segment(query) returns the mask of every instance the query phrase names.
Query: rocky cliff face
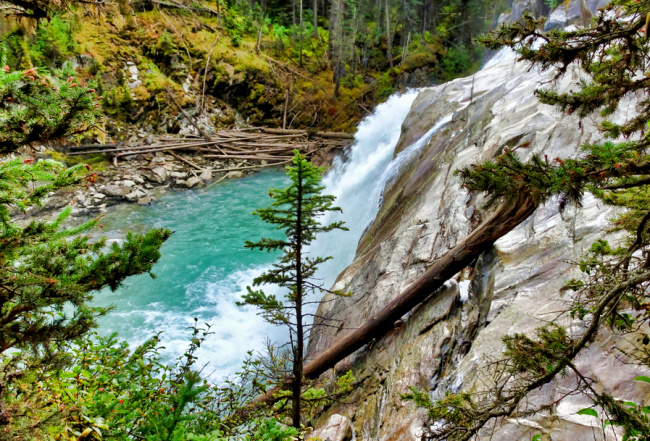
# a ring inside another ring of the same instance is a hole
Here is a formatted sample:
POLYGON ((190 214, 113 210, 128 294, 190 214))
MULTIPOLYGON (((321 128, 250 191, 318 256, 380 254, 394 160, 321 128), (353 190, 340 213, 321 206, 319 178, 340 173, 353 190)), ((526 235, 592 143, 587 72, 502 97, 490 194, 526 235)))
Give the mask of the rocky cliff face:
MULTIPOLYGON (((538 102, 532 93, 553 76, 516 61, 514 54, 502 51, 474 76, 420 91, 402 127, 402 135, 394 154, 397 170, 385 186, 381 210, 360 241, 354 262, 341 274, 334 288, 353 291, 352 298, 325 298, 317 314, 337 320, 338 328, 322 327, 311 337, 309 353, 315 355, 388 303, 485 218, 484 198, 463 191, 453 171, 464 165, 490 159, 506 148, 529 142, 528 147, 517 150, 524 159, 537 152, 550 158, 580 155, 580 145, 599 140, 596 119, 579 120, 538 102)), ((566 281, 579 275, 574 264, 595 240, 605 234, 604 226, 614 213, 588 194, 581 209, 559 213, 557 201, 550 201, 454 279, 446 283, 446 289, 405 316, 391 333, 373 342, 340 363, 323 381, 352 368, 358 383, 346 401, 326 409, 317 422, 315 435, 325 440, 426 440, 430 424, 423 410, 399 399, 412 386, 427 389, 436 398, 448 391, 480 391, 484 386, 486 366, 502 352, 502 335, 530 331, 557 316, 570 300, 570 292, 562 289, 566 281)), ((583 440, 604 439, 600 424, 594 417, 576 415, 578 410, 589 405, 585 398, 573 395, 554 408, 551 413, 518 420, 507 419, 483 434, 484 439, 521 440, 541 433, 546 440, 583 440)), ((632 351, 632 343, 604 333, 579 356, 578 365, 603 388, 616 396, 642 403, 650 398, 650 388, 633 381, 640 368, 631 364, 622 351, 632 351)), ((532 393, 528 400, 536 403, 557 401, 575 380, 569 376, 532 393)), ((548 85, 568 91, 580 78, 572 72, 562 80, 548 85)), ((619 119, 635 107, 631 101, 620 108, 619 119)), ((579 334, 582 322, 573 322, 570 329, 579 334)))

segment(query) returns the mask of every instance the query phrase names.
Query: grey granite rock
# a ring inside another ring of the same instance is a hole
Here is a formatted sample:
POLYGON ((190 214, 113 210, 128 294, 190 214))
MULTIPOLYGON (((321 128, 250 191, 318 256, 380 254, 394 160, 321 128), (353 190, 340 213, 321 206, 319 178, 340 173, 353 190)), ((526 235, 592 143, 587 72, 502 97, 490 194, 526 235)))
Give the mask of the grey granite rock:
MULTIPOLYGON (((492 158, 505 148, 531 142, 517 151, 523 160, 536 153, 552 158, 578 155, 582 144, 601 140, 597 117, 585 119, 579 129, 578 118, 538 102, 533 91, 553 74, 515 62, 515 55, 503 50, 474 76, 420 91, 402 127, 402 135, 395 154, 400 157, 401 166, 385 187, 379 214, 360 240, 354 262, 339 276, 334 288, 354 293, 349 299, 326 294, 316 314, 346 324, 360 324, 386 305, 488 216, 482 195, 467 195, 453 170, 492 158), (408 148, 420 139, 422 148, 408 148)), ((539 208, 529 219, 500 240, 469 269, 462 272, 442 290, 407 315, 394 330, 340 362, 335 369, 320 378, 326 384, 350 368, 359 383, 349 397, 327 409, 317 421, 316 428, 325 427, 334 413, 348 418, 356 430, 357 440, 420 440, 429 429, 425 411, 399 398, 412 386, 428 389, 433 397, 441 396, 448 390, 478 392, 484 389, 486 366, 503 351, 502 336, 515 332, 530 332, 567 305, 571 294, 562 288, 567 280, 579 275, 578 269, 569 262, 578 260, 594 240, 605 234, 605 227, 615 213, 592 196, 586 195, 583 208, 559 213, 556 199, 539 208)), ((623 354, 632 350, 627 342, 605 331, 576 361, 585 374, 619 398, 645 403, 650 399, 650 386, 631 381, 639 371, 623 354)), ((557 440, 593 440, 599 421, 576 413, 587 404, 583 396, 570 396, 553 408, 553 418, 537 415, 514 421, 508 420, 480 435, 479 439, 522 440, 539 433, 557 440)), ((315 356, 351 330, 347 326, 318 327, 310 336, 308 356, 315 356)), ((530 403, 548 403, 560 398, 576 379, 568 375, 527 396, 530 403)), ((571 71, 556 85, 561 92, 573 88, 580 77, 571 71)), ((618 122, 634 111, 635 102, 624 101, 613 119, 618 122)), ((579 332, 583 322, 564 319, 564 323, 579 332)))

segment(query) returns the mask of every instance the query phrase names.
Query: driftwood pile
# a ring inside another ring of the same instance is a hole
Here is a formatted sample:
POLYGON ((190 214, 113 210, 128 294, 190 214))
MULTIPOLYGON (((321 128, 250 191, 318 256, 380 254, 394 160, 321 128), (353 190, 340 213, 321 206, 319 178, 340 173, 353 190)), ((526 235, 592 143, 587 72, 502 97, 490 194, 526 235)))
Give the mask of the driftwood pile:
POLYGON ((213 171, 228 171, 263 167, 282 164, 290 162, 294 149, 298 150, 308 158, 319 149, 332 147, 341 148, 349 144, 354 135, 346 133, 330 132, 312 132, 304 130, 297 130, 266 128, 224 129, 212 135, 179 138, 165 137, 159 138, 151 143, 138 145, 123 143, 83 145, 70 147, 70 155, 105 154, 113 157, 113 162, 116 167, 120 157, 161 152, 167 152, 178 159, 199 170, 204 170, 200 166, 175 154, 176 151, 186 151, 201 155, 206 158, 226 161, 230 160, 240 162, 237 167, 229 169, 217 169, 213 171), (257 165, 247 166, 241 165, 253 161, 257 165))

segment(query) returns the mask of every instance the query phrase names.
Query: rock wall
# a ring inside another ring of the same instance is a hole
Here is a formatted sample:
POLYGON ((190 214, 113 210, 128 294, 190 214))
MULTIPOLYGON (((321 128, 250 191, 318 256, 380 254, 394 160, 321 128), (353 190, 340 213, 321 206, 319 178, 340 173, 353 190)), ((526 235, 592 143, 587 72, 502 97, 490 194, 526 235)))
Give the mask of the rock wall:
MULTIPOLYGON (((469 164, 490 159, 507 147, 529 142, 528 147, 516 150, 524 159, 537 152, 550 158, 579 155, 581 144, 600 140, 596 118, 580 121, 536 100, 532 92, 543 83, 565 91, 575 86, 580 76, 574 72, 549 85, 552 75, 517 62, 513 53, 503 50, 476 75, 432 88, 422 89, 402 127, 402 135, 395 152, 395 161, 401 166, 385 187, 381 210, 360 241, 354 262, 339 276, 334 288, 353 291, 352 298, 324 298, 317 314, 335 320, 339 327, 321 327, 311 336, 309 354, 317 354, 393 299, 440 257, 487 217, 482 197, 464 192, 452 171, 469 164)), ((515 332, 528 332, 554 317, 570 300, 569 291, 561 289, 567 280, 580 274, 573 264, 595 240, 605 234, 604 227, 615 213, 587 194, 582 209, 559 213, 557 201, 550 201, 478 259, 476 263, 446 284, 446 289, 411 312, 392 331, 343 360, 334 370, 321 378, 324 383, 352 368, 358 383, 346 401, 327 408, 316 422, 314 436, 327 440, 428 440, 429 424, 424 411, 399 398, 411 386, 427 389, 434 398, 457 390, 478 391, 484 387, 486 365, 502 352, 501 336, 515 332)), ((552 413, 501 422, 481 437, 499 440, 527 440, 539 433, 544 440, 582 440, 605 439, 597 419, 576 414, 589 403, 584 397, 572 396, 553 408, 552 413)), ((603 388, 616 396, 645 404, 650 398, 650 385, 640 385, 632 379, 641 373, 638 366, 631 365, 621 350, 634 350, 631 342, 603 333, 579 357, 577 364, 603 388)), ((531 394, 530 402, 550 402, 561 397, 574 381, 570 375, 531 394)), ((616 118, 622 118, 635 107, 633 102, 623 103, 616 118)), ((575 322, 570 329, 580 333, 582 322, 575 322)))

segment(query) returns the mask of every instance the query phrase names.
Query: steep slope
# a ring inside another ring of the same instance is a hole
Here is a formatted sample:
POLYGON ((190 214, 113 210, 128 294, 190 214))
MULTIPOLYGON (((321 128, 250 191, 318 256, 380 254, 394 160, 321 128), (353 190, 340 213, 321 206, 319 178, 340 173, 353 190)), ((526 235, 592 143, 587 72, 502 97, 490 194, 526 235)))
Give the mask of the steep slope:
MULTIPOLYGON (((352 298, 324 298, 317 315, 337 320, 338 328, 322 327, 311 337, 310 356, 319 353, 398 295, 440 257, 486 218, 483 198, 467 195, 452 172, 464 165, 492 158, 506 148, 529 142, 517 151, 524 159, 537 152, 550 158, 580 155, 580 145, 600 140, 595 119, 581 121, 538 102, 532 92, 552 76, 517 61, 512 53, 503 50, 474 76, 420 91, 402 127, 402 135, 395 151, 392 175, 383 191, 383 203, 375 220, 360 241, 354 262, 341 274, 334 288, 353 291, 352 298)), ((501 354, 501 336, 515 332, 527 332, 556 317, 571 299, 568 291, 562 289, 566 281, 579 275, 573 262, 601 235, 613 212, 588 194, 581 209, 559 213, 557 201, 550 201, 478 259, 476 263, 447 284, 445 291, 412 311, 394 331, 353 354, 337 366, 337 373, 352 368, 359 383, 347 401, 327 409, 316 424, 320 438, 378 440, 426 439, 430 426, 424 411, 399 398, 411 385, 429 390, 434 397, 443 395, 446 390, 479 392, 484 386, 486 366, 501 354)), ((602 439, 597 419, 575 414, 589 403, 584 397, 572 396, 553 408, 552 416, 533 416, 526 420, 505 420, 483 435, 501 440, 529 439, 536 433, 546 434, 544 439, 602 439)), ((602 334, 577 360, 579 367, 615 396, 644 403, 650 389, 631 380, 641 374, 636 366, 630 365, 623 351, 634 351, 632 343, 602 334)), ((560 398, 574 380, 569 376, 530 395, 531 402, 549 403, 560 398)), ((580 79, 572 72, 554 87, 568 91, 580 79)), ((635 103, 627 102, 619 110, 619 118, 632 110, 635 103)), ((571 328, 579 333, 583 323, 576 321, 571 328)))

